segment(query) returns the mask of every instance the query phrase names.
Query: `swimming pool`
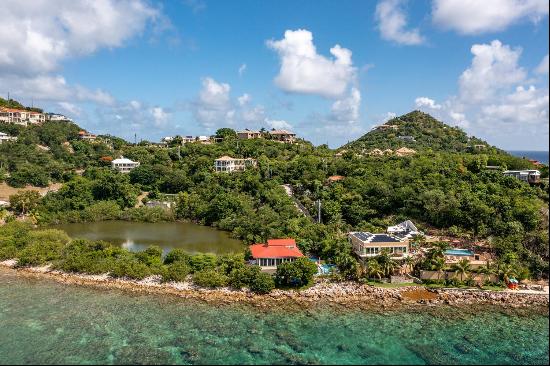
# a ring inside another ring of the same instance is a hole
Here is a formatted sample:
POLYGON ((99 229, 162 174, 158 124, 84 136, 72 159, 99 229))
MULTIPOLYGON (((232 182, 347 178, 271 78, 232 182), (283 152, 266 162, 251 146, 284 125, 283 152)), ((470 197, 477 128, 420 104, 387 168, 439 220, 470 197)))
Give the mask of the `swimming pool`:
POLYGON ((444 254, 446 255, 463 256, 472 256, 475 254, 471 251, 466 249, 448 249, 450 250, 446 250, 444 254))

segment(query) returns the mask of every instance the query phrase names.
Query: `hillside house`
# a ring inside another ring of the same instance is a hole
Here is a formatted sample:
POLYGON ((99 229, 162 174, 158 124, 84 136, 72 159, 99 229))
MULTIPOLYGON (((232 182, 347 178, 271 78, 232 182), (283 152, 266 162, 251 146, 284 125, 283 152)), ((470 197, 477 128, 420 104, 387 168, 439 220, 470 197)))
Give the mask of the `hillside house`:
POLYGON ((202 144, 211 144, 211 140, 210 137, 206 136, 198 136, 195 140, 202 144))
POLYGON ((419 231, 412 221, 408 220, 400 223, 394 226, 387 227, 387 233, 398 238, 405 238, 409 239, 416 235, 423 235, 423 233, 419 231))
POLYGON ((398 140, 399 139, 403 141, 412 142, 416 142, 415 138, 412 136, 406 135, 404 136, 398 136, 398 140))
POLYGON ((459 262, 464 259, 468 260, 471 269, 478 269, 485 266, 493 260, 488 253, 477 254, 470 250, 464 249, 458 249, 454 248, 444 251, 445 262, 446 266, 451 267, 459 262))
POLYGON ((390 125, 385 124, 375 127, 376 130, 398 130, 399 128, 399 126, 397 125, 390 125))
POLYGON ((0 122, 16 124, 27 126, 28 123, 35 124, 42 124, 46 119, 44 113, 37 112, 11 108, 0 107, 0 122))
POLYGON ((369 232, 350 232, 348 235, 348 239, 355 254, 363 261, 381 254, 383 250, 388 250, 392 258, 402 258, 409 255, 409 241, 408 237, 400 237, 384 233, 380 234, 373 234, 369 232))
POLYGON ((258 131, 253 131, 248 129, 244 129, 246 130, 236 132, 239 139, 257 139, 262 137, 262 133, 258 131))
POLYGON ((282 129, 280 130, 272 129, 269 133, 273 140, 278 141, 285 143, 293 143, 296 139, 296 134, 282 129))
POLYGON ((86 131, 83 130, 79 132, 79 139, 86 141, 95 141, 97 137, 95 134, 92 134, 86 131))
POLYGON ((502 173, 506 176, 513 177, 522 181, 532 184, 536 184, 540 183, 541 179, 541 174, 539 170, 507 170, 502 173))
POLYGON ((404 147, 398 148, 400 149, 395 150, 395 154, 400 157, 413 155, 417 153, 416 152, 415 150, 404 147))
POLYGON ((67 121, 72 122, 72 119, 63 115, 59 114, 48 113, 45 115, 45 119, 48 121, 67 121))
POLYGON ((254 244, 249 247, 251 254, 255 264, 261 267, 262 271, 274 271, 280 263, 291 262, 299 258, 304 256, 297 246, 295 239, 287 239, 269 239, 266 244, 254 244))
POLYGON ((8 134, 1 132, 0 133, 0 144, 2 144, 4 142, 14 141, 17 140, 17 137, 13 137, 8 135, 8 134))
POLYGON ((223 156, 215 160, 214 166, 216 172, 225 172, 244 171, 248 167, 255 167, 257 164, 257 160, 250 158, 233 158, 229 156, 223 156))
POLYGON ((340 175, 335 175, 327 178, 327 183, 332 183, 340 181, 344 179, 345 179, 345 177, 340 175))
POLYGON ((120 158, 112 160, 111 164, 112 168, 117 170, 122 173, 128 173, 133 169, 139 166, 140 164, 139 162, 135 162, 129 159, 122 157, 120 157, 120 158))

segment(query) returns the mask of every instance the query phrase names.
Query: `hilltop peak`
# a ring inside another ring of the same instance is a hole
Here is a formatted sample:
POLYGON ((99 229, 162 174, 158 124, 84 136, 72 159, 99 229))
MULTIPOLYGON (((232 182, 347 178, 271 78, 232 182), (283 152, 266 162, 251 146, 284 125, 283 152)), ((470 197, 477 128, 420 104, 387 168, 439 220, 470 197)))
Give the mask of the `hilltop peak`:
POLYGON ((358 139, 343 146, 347 149, 357 149, 369 151, 376 149, 382 150, 387 149, 411 148, 417 150, 425 150, 430 149, 436 151, 465 151, 478 148, 479 149, 492 148, 488 143, 475 137, 469 137, 461 128, 450 126, 438 120, 429 114, 418 110, 414 110, 406 114, 391 119, 381 125, 375 127, 369 132, 358 139))

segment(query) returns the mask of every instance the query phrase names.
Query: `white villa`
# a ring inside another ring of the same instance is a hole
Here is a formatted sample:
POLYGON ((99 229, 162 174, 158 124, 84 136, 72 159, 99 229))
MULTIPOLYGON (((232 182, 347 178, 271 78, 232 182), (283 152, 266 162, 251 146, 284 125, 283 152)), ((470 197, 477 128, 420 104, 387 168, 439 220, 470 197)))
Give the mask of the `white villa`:
POLYGON ((388 250, 392 258, 401 258, 409 255, 409 240, 407 237, 399 238, 399 237, 383 233, 381 234, 374 234, 367 232, 350 232, 348 236, 349 241, 355 253, 361 260, 365 260, 371 257, 381 254, 383 250, 388 250))
POLYGON ((129 159, 122 157, 117 159, 116 159, 111 162, 112 168, 117 170, 122 173, 127 173, 131 171, 133 169, 139 166, 140 164, 139 162, 135 162, 129 159))
POLYGON ((394 236, 399 238, 402 237, 410 238, 416 235, 423 235, 423 233, 419 231, 412 221, 408 220, 400 223, 394 226, 387 227, 387 233, 394 236))
POLYGON ((17 137, 13 137, 6 134, 7 133, 0 132, 0 144, 2 144, 4 142, 13 141, 17 140, 17 137))
POLYGON ((508 170, 503 172, 504 175, 507 176, 513 177, 522 181, 529 183, 538 183, 540 182, 541 174, 539 170, 508 170))
POLYGON ((238 131, 237 134, 239 139, 254 139, 261 138, 262 136, 261 132, 257 131, 249 130, 250 129, 246 129, 242 131, 238 131))
POLYGON ((215 160, 215 172, 223 172, 244 171, 248 167, 256 167, 257 163, 256 159, 248 158, 243 159, 241 158, 233 158, 229 156, 223 156, 215 160))
POLYGON ((0 110, 0 122, 16 124, 24 125, 25 127, 28 123, 35 124, 42 124, 46 119, 45 114, 33 111, 23 110, 11 108, 5 108, 1 107, 0 110))

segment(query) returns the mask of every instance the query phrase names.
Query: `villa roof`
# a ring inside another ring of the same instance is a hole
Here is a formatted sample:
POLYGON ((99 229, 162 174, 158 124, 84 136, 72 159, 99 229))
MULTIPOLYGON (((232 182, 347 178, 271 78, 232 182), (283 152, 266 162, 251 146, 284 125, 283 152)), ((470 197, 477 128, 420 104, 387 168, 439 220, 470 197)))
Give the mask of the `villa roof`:
POLYGON ((226 155, 221 157, 217 159, 215 160, 217 161, 231 161, 236 159, 226 155))
POLYGON ((120 158, 116 159, 112 161, 112 163, 117 164, 133 164, 138 163, 123 157, 120 158))
POLYGON ((384 233, 378 234, 373 234, 369 232, 350 232, 350 235, 354 236, 360 240, 365 243, 380 243, 397 242, 401 242, 402 240, 393 236, 384 233))
POLYGON ((257 259, 262 258, 298 258, 304 256, 298 248, 294 239, 269 239, 266 244, 254 244, 249 247, 253 258, 257 259))
POLYGON ((269 132, 270 134, 275 135, 295 135, 295 133, 287 131, 288 130, 284 130, 280 129, 282 130, 273 130, 269 132))
POLYGON ((327 180, 332 182, 339 181, 345 178, 344 176, 338 175, 333 175, 335 176, 331 176, 327 178, 327 180))

